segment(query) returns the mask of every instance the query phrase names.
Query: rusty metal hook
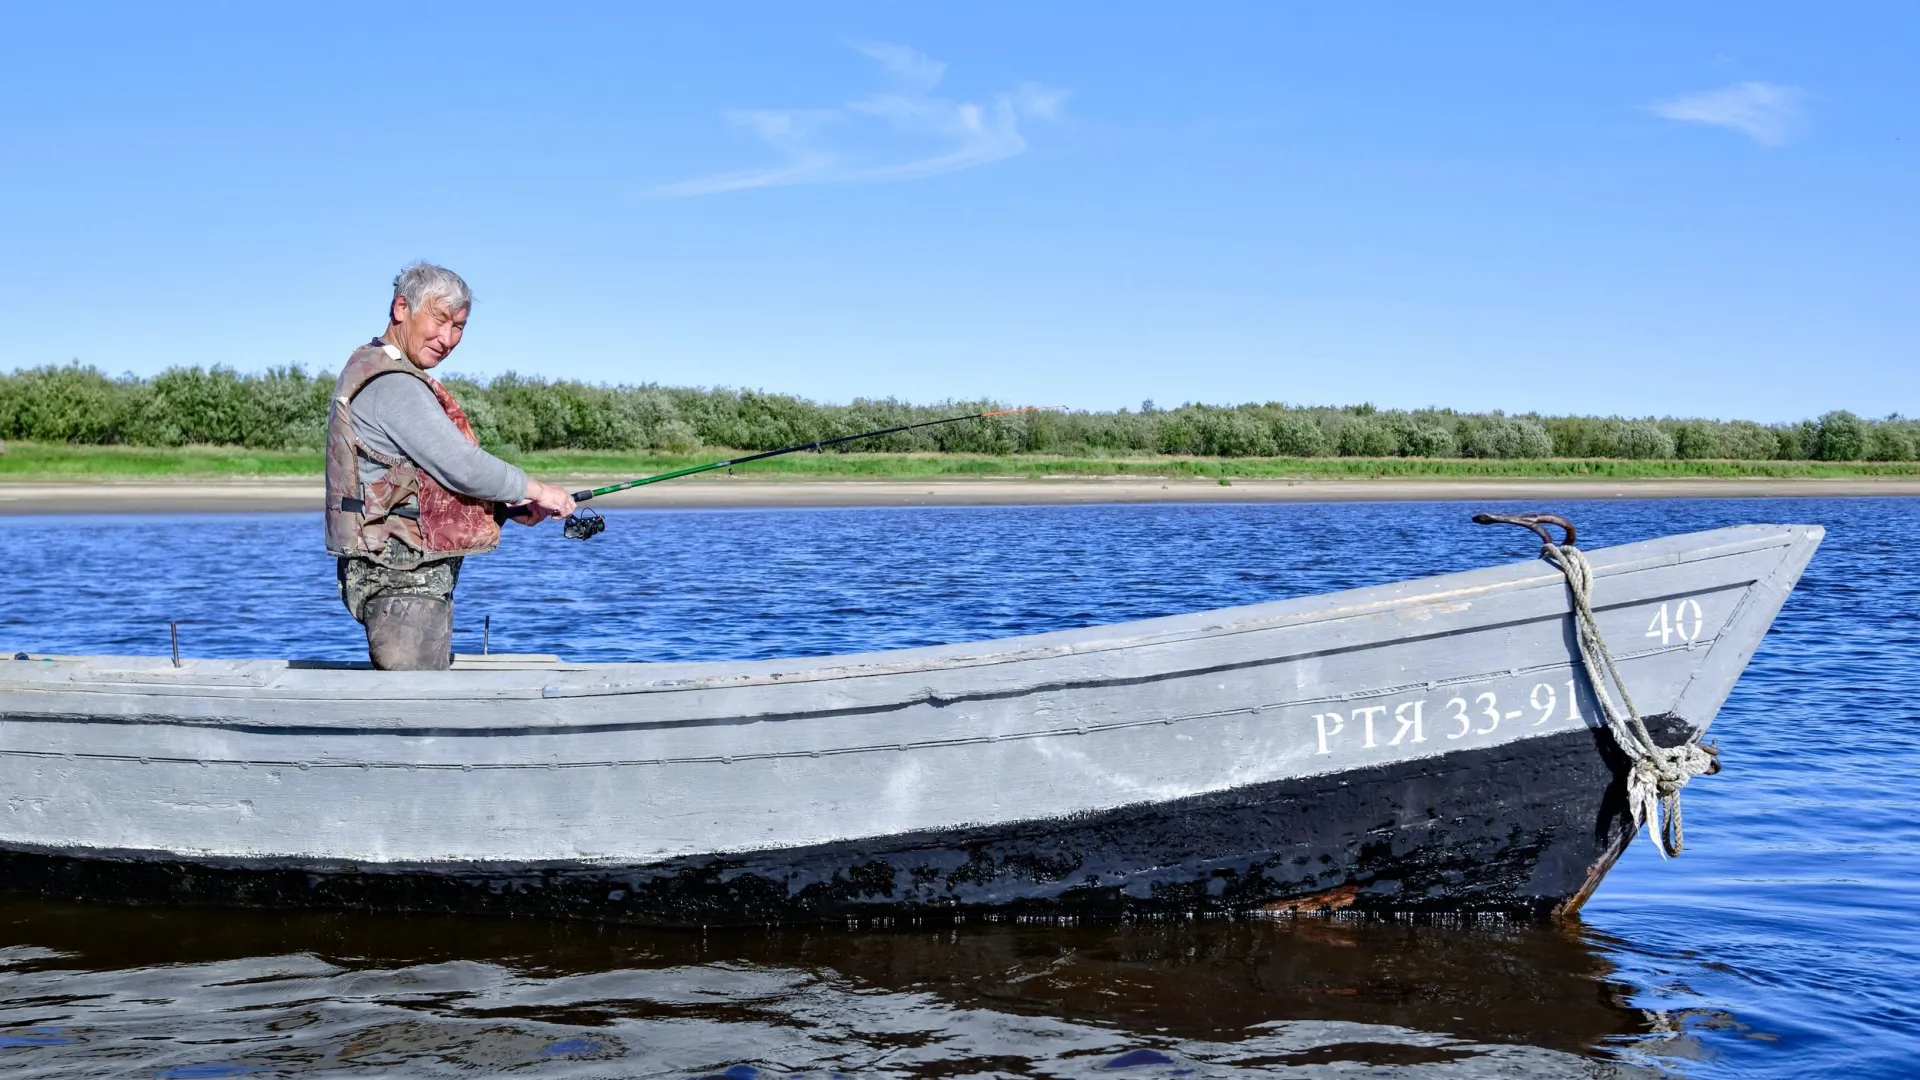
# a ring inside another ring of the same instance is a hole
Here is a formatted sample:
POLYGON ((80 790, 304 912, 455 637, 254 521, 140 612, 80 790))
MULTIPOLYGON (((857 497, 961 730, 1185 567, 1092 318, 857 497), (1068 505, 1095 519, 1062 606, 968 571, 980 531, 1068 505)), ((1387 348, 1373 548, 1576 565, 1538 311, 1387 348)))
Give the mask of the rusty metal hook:
POLYGON ((1573 546, 1576 541, 1576 528, 1566 517, 1550 514, 1535 514, 1509 515, 1480 513, 1473 516, 1472 521, 1479 525, 1508 524, 1528 528, 1550 546, 1556 543, 1546 526, 1556 526, 1564 531, 1565 537, 1559 546, 1573 546))

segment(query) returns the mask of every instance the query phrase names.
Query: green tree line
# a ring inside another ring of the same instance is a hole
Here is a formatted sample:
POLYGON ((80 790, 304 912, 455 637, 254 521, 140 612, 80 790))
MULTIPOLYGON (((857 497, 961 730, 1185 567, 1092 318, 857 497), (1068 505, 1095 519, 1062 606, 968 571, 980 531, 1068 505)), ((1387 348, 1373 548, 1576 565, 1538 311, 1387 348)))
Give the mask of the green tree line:
MULTIPOLYGON (((893 435, 841 449, 896 452, 934 451, 1000 454, 1495 458, 1566 458, 1911 461, 1920 456, 1920 422, 1895 416, 1872 421, 1841 410, 1792 424, 1674 418, 1638 418, 1459 412, 1447 409, 1383 410, 1370 406, 1312 407, 1277 403, 1159 408, 1147 401, 1139 410, 1037 412, 893 435)), ((447 379, 486 447, 505 453, 558 449, 690 451, 699 447, 765 450, 921 420, 1005 407, 985 400, 914 405, 892 399, 861 399, 841 406, 752 390, 602 385, 506 374, 484 381, 447 379)), ((283 449, 320 447, 333 378, 285 366, 254 375, 218 366, 173 368, 153 377, 109 376, 93 367, 74 364, 23 369, 0 375, 0 439, 161 447, 201 444, 283 449)))

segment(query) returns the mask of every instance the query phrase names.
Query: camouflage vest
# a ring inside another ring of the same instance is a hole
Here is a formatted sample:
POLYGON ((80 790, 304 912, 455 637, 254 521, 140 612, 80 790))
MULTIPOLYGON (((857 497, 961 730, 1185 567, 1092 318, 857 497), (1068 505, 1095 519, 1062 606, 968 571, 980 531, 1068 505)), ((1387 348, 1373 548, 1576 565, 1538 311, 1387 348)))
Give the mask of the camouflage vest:
POLYGON ((501 538, 492 503, 452 492, 410 460, 390 460, 369 450, 358 437, 349 403, 373 377, 396 372, 424 381, 449 418, 469 440, 478 443, 463 410, 449 392, 392 346, 378 340, 356 350, 339 376, 329 408, 327 434, 325 530, 329 554, 366 558, 378 564, 408 570, 423 560, 491 552, 501 538), (363 485, 358 468, 361 456, 386 466, 385 477, 363 485), (410 552, 394 553, 388 541, 397 540, 410 552))

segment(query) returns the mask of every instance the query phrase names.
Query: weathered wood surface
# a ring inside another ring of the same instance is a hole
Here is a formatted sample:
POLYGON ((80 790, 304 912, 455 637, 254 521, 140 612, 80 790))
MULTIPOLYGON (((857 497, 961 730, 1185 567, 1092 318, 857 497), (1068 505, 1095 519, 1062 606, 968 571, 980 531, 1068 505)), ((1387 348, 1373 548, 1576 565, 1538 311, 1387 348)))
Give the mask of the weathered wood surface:
MULTIPOLYGON (((740 663, 584 664, 497 661, 447 673, 388 673, 295 663, 115 657, 0 662, 0 843, 16 886, 59 892, 189 893, 227 902, 490 908, 522 895, 535 910, 681 921, 819 917, 888 906, 1263 904, 1306 896, 1321 904, 1543 910, 1578 902, 1619 849, 1625 828, 1610 794, 1615 765, 1575 655, 1564 579, 1538 560, 1317 597, 1012 639, 877 654, 740 663), (286 870, 285 888, 259 885, 286 870)), ((1744 526, 1593 551, 1596 609, 1638 704, 1679 736, 1709 724, 1821 539, 1818 526, 1744 526)))

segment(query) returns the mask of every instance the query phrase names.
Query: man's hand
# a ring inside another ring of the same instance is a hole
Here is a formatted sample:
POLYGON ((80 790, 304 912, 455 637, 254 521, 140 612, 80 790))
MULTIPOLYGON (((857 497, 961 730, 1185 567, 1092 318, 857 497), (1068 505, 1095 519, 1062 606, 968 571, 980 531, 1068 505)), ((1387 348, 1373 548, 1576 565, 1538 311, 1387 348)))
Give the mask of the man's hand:
POLYGON ((551 517, 563 517, 572 513, 577 505, 570 493, 560 486, 529 479, 525 500, 509 505, 509 515, 524 525, 534 525, 551 517))

